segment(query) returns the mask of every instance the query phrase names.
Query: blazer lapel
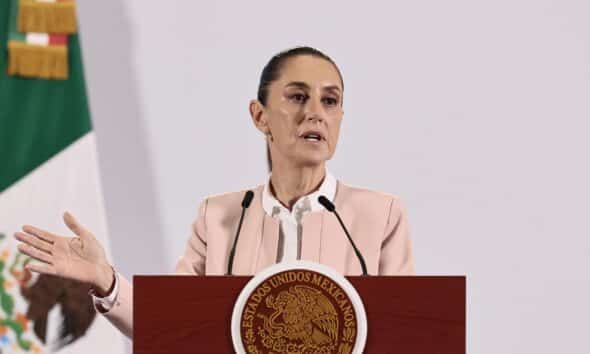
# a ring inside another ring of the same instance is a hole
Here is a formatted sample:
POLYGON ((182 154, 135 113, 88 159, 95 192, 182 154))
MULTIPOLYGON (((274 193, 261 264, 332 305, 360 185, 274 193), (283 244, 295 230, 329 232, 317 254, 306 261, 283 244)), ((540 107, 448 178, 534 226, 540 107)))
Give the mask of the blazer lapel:
POLYGON ((276 263, 278 247, 280 227, 280 221, 268 215, 263 210, 263 218, 261 234, 261 239, 258 245, 256 266, 253 270, 253 274, 267 267, 276 263))
POLYGON ((301 259, 312 261, 318 263, 320 262, 321 247, 322 231, 322 227, 326 212, 322 211, 320 212, 311 212, 304 215, 302 219, 301 252, 301 259))
MULTIPOLYGON (((250 275, 255 273, 253 268, 255 264, 255 256, 261 238, 262 230, 262 222, 264 215, 262 209, 260 188, 254 189, 254 197, 250 206, 246 211, 243 222, 235 254, 233 269, 234 275, 250 275)), ((239 222, 239 214, 235 223, 234 238, 239 222)))
MULTIPOLYGON (((346 274, 348 265, 346 255, 350 252, 349 247, 349 243, 344 232, 335 215, 326 211, 322 225, 322 236, 321 243, 319 247, 322 250, 321 255, 321 262, 335 269, 341 273, 346 274)), ((348 216, 346 210, 341 203, 342 199, 343 185, 338 181, 336 194, 333 202, 345 223, 353 218, 348 216)))

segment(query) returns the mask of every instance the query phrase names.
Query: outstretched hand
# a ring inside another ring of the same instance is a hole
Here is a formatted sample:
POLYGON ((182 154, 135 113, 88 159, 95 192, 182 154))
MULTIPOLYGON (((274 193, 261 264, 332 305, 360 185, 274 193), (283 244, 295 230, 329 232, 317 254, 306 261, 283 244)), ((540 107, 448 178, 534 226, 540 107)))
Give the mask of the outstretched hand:
POLYGON ((14 234, 15 238, 21 242, 18 246, 19 251, 41 262, 39 263, 33 262, 26 265, 27 269, 38 273, 49 274, 71 279, 90 284, 96 288, 100 293, 106 293, 113 281, 113 271, 107 260, 104 249, 92 233, 81 225, 71 214, 66 212, 63 217, 65 224, 77 237, 68 237, 60 236, 38 228, 28 225, 23 226, 22 231, 14 234))

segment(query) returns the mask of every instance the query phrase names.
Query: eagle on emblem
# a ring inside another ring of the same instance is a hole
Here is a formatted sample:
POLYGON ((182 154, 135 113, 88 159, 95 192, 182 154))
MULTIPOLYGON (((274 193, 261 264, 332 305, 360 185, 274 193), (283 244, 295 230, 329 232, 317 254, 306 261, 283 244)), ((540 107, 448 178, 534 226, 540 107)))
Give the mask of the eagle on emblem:
POLYGON ((286 290, 279 293, 276 297, 269 295, 266 299, 266 306, 274 311, 269 317, 259 313, 259 317, 263 319, 264 329, 273 339, 284 338, 290 341, 302 342, 307 347, 317 347, 335 345, 338 341, 338 315, 333 305, 321 291, 304 285, 295 285, 286 290))

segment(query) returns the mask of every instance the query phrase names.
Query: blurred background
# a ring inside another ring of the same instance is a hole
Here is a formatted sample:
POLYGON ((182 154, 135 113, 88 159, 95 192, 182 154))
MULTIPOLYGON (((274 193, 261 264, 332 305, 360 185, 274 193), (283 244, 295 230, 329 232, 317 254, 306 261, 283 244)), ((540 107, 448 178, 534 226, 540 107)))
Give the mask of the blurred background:
POLYGON ((247 109, 248 101, 255 97, 260 72, 270 57, 279 51, 297 45, 314 46, 330 55, 341 68, 345 80, 344 118, 338 150, 328 169, 345 183, 398 194, 408 208, 418 275, 466 275, 468 284, 467 352, 482 354, 511 353, 590 353, 587 337, 590 292, 588 211, 590 168, 588 163, 590 118, 590 2, 584 0, 404 1, 360 2, 324 1, 277 2, 273 1, 79 1, 79 18, 90 105, 96 136, 114 262, 124 275, 170 273, 184 248, 199 202, 208 195, 243 189, 265 183, 267 177, 264 140, 251 123, 247 109))

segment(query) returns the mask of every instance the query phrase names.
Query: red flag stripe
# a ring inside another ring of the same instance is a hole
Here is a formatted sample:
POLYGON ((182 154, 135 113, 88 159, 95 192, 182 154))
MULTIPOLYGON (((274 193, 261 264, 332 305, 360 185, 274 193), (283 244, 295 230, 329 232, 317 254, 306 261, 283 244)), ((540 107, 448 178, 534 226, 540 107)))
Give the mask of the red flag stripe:
POLYGON ((63 34, 49 34, 49 45, 67 45, 67 35, 63 34))

